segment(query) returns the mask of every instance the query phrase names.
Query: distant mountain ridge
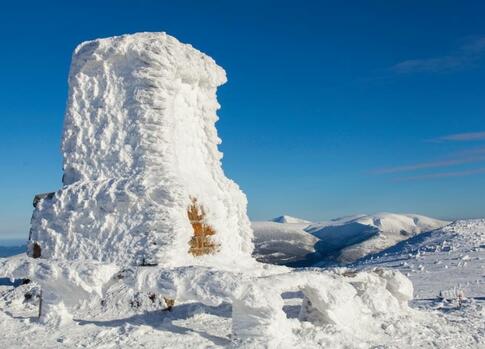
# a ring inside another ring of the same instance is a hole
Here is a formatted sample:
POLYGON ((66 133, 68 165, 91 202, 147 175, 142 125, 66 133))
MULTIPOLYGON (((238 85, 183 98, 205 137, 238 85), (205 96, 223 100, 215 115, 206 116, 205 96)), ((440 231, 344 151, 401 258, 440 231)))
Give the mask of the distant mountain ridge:
POLYGON ((337 262, 342 263, 350 263, 371 253, 375 253, 394 245, 399 242, 407 239, 423 232, 431 231, 448 225, 450 222, 415 214, 397 214, 384 212, 370 215, 358 215, 345 217, 310 225, 304 230, 321 239, 315 249, 324 257, 332 254, 337 262))
POLYGON ((289 265, 296 262, 304 261, 309 254, 315 253, 314 245, 318 242, 318 238, 308 233, 304 229, 308 224, 283 223, 270 221, 251 222, 254 233, 254 247, 253 257, 259 261, 265 263, 274 264, 289 265))
POLYGON ((22 245, 18 246, 0 246, 0 258, 3 258, 8 257, 22 253, 26 251, 26 245, 22 245))
POLYGON ((253 256, 262 262, 295 266, 303 266, 351 263, 370 254, 376 253, 421 233, 431 231, 446 226, 449 222, 415 214, 400 214, 383 212, 369 215, 363 214, 352 215, 321 222, 312 223, 306 220, 286 215, 281 216, 265 222, 251 222, 254 233, 255 250, 253 256))
POLYGON ((274 222, 278 223, 295 224, 308 224, 312 223, 310 221, 299 218, 286 215, 283 215, 272 219, 271 221, 274 222))

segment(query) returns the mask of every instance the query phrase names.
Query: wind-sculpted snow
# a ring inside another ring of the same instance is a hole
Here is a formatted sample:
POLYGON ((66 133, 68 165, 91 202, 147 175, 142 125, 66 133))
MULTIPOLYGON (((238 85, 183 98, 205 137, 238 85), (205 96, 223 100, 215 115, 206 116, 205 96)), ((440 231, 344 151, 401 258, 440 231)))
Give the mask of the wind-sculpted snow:
POLYGON ((218 150, 219 140, 215 126, 219 105, 216 99, 216 88, 226 81, 225 71, 208 56, 164 33, 140 33, 86 42, 78 46, 74 52, 69 79, 69 93, 62 143, 64 162, 63 188, 52 197, 46 197, 38 203, 32 218, 31 245, 35 242, 40 246, 42 258, 92 259, 121 265, 155 263, 173 266, 195 264, 228 264, 249 261, 252 248, 250 223, 246 215, 246 198, 235 183, 225 177, 221 167, 222 154, 218 150), (195 258, 189 252, 189 242, 194 233, 187 216, 187 209, 194 198, 204 211, 206 221, 216 233, 211 237, 218 248, 214 255, 195 258))
MULTIPOLYGON (((406 316, 412 312, 407 303, 412 298, 413 288, 409 280, 398 272, 379 270, 371 272, 355 274, 351 272, 334 273, 328 272, 306 271, 274 275, 254 280, 239 289, 233 304, 233 332, 240 339, 242 344, 251 343, 257 338, 265 347, 276 348, 291 347, 301 345, 301 339, 296 334, 301 331, 301 321, 306 321, 329 332, 339 331, 340 335, 354 341, 365 341, 371 338, 385 338, 385 330, 382 325, 388 322, 404 320, 406 316), (284 311, 284 300, 281 295, 289 291, 301 291, 304 300, 297 319, 288 319, 284 311)), ((339 343, 337 338, 332 339, 339 343)))

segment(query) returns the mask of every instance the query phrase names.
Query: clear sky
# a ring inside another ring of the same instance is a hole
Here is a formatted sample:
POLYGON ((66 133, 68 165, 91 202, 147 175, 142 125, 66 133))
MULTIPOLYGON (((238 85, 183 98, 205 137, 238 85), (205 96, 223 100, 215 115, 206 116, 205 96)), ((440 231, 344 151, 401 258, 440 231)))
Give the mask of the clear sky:
POLYGON ((237 181, 248 196, 250 218, 267 219, 284 213, 314 220, 321 220, 354 213, 371 213, 381 211, 418 213, 441 218, 485 217, 485 20, 485 3, 481 1, 210 1, 143 1, 23 1, 2 2, 0 15, 0 238, 27 237, 34 193, 56 191, 61 185, 60 141, 67 90, 67 78, 71 54, 76 44, 85 40, 140 31, 164 31, 210 55, 227 70, 229 82, 219 90, 220 120, 217 125, 222 140, 223 166, 227 175, 237 181))

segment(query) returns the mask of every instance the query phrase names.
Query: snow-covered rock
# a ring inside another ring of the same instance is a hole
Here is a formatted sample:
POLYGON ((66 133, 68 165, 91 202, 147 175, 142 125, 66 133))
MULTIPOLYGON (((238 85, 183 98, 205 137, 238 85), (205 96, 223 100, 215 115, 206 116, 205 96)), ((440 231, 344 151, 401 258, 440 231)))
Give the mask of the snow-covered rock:
POLYGON ((170 266, 202 264, 238 264, 250 262, 252 249, 252 232, 246 213, 247 199, 235 183, 225 177, 221 167, 222 154, 218 150, 219 140, 215 126, 219 105, 216 99, 216 88, 227 80, 225 73, 210 57, 164 33, 139 33, 80 43, 74 52, 69 78, 69 90, 62 142, 64 165, 63 188, 38 202, 32 218, 30 254, 35 254, 34 246, 43 258, 88 259, 125 265, 149 263, 170 266), (211 229, 210 243, 214 252, 205 256, 189 253, 189 243, 195 235, 188 216, 188 208, 195 202, 204 219, 204 224, 211 229))
POLYGON ((316 247, 317 250, 322 257, 327 257, 331 256, 335 258, 337 262, 344 263, 350 263, 368 254, 378 252, 399 242, 407 239, 420 233, 430 231, 444 226, 450 223, 448 222, 419 215, 408 214, 379 213, 372 215, 357 215, 340 218, 333 220, 310 225, 305 230, 320 239, 316 247))

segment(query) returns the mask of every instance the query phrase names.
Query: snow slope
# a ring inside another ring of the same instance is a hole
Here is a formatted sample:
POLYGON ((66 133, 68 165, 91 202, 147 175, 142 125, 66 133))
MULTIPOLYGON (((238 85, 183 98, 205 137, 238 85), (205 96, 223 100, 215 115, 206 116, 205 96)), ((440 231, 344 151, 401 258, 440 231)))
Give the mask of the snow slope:
POLYGON ((90 259, 122 265, 141 264, 145 261, 170 266, 197 264, 224 264, 250 262, 252 247, 252 233, 246 211, 247 199, 234 182, 226 178, 221 167, 222 153, 217 149, 220 142, 215 126, 219 105, 216 98, 217 87, 226 82, 225 72, 212 58, 164 33, 138 33, 85 42, 79 45, 74 52, 69 77, 69 90, 62 142, 64 165, 63 188, 40 201, 33 213, 31 232, 31 255, 34 243, 40 245, 42 258, 90 259), (197 258, 189 253, 189 243, 194 233, 186 211, 194 198, 205 212, 205 222, 216 232, 211 238, 218 251, 213 255, 197 258))
POLYGON ((372 215, 358 215, 340 218, 334 220, 311 224, 311 225, 304 229, 320 239, 316 246, 316 250, 320 254, 320 258, 333 260, 339 263, 349 263, 358 259, 368 254, 377 252, 420 233, 436 229, 447 225, 449 222, 439 220, 419 215, 408 214, 379 213, 372 215))
POLYGON ((476 220, 461 220, 437 230, 421 234, 400 243, 376 254, 368 256, 352 265, 359 270, 371 270, 376 267, 398 270, 408 276, 413 283, 415 299, 412 303, 415 308, 433 311, 454 324, 455 328, 454 340, 464 334, 463 343, 458 345, 451 341, 448 345, 437 346, 447 348, 485 348, 485 218, 476 220))
POLYGON ((308 255, 316 252, 314 247, 319 239, 304 230, 308 223, 281 223, 262 221, 257 222, 252 222, 252 228, 254 232, 254 243, 255 247, 252 255, 259 261, 265 263, 280 264, 286 265, 305 260, 308 255))
POLYGON ((395 245, 378 253, 367 256, 358 261, 353 265, 359 268, 375 267, 376 266, 397 269, 408 275, 416 286, 417 291, 414 296, 419 299, 436 298, 442 290, 446 293, 455 289, 463 291, 465 297, 482 297, 485 301, 485 219, 479 220, 461 220, 439 229, 418 235, 395 245))

